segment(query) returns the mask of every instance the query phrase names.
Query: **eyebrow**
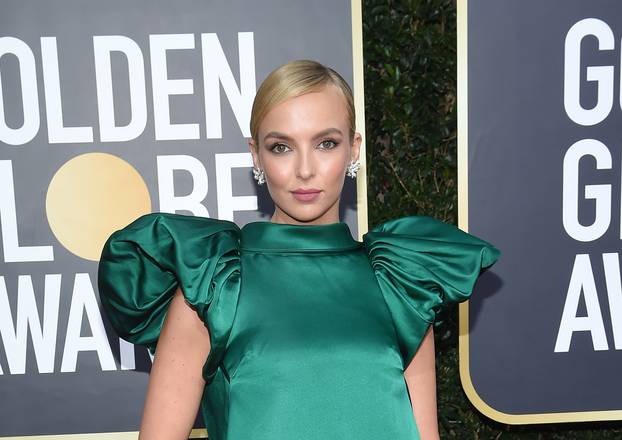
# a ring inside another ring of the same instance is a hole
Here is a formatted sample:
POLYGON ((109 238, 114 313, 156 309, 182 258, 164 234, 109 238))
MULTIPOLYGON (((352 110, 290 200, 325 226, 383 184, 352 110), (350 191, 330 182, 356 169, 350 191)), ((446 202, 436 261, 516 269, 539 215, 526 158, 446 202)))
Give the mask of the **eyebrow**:
MULTIPOLYGON (((288 141, 292 141, 293 139, 285 133, 274 131, 267 133, 263 140, 264 142, 270 138, 280 139, 288 141)), ((317 139, 331 134, 337 134, 343 136, 342 131, 337 128, 332 127, 321 131, 314 135, 313 139, 317 139)))

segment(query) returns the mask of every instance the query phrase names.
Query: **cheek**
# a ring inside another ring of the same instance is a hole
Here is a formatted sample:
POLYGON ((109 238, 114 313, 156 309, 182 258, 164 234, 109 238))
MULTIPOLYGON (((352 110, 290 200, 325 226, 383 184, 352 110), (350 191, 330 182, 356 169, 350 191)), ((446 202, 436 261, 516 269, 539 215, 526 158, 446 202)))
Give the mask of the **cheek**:
POLYGON ((291 177, 292 167, 287 162, 287 158, 281 157, 271 157, 266 155, 262 162, 264 170, 272 186, 276 187, 284 185, 288 182, 291 177))
POLYGON ((345 158, 339 157, 335 157, 323 161, 321 168, 324 178, 330 180, 339 181, 345 174, 345 158))

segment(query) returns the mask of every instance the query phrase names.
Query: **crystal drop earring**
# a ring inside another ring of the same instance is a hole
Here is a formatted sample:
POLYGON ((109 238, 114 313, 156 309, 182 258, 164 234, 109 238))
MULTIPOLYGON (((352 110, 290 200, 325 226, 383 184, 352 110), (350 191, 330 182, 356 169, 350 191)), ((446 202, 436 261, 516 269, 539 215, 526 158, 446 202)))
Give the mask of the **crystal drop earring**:
POLYGON ((262 185, 264 182, 265 184, 265 174, 264 170, 261 169, 261 170, 254 167, 253 168, 253 176, 259 185, 262 185))
POLYGON ((359 171, 360 167, 360 163, 357 159, 357 161, 351 161, 346 170, 346 175, 354 179, 355 179, 358 171, 359 171))

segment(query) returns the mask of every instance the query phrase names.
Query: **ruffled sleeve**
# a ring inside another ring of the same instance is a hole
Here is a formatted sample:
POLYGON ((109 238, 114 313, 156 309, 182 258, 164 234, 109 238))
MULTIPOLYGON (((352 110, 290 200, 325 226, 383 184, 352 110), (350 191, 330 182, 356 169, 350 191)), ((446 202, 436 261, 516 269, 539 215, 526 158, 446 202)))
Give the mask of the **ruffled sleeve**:
POLYGON ((176 290, 180 286, 186 299, 209 329, 211 342, 210 352, 203 371, 204 377, 209 384, 219 365, 227 343, 236 310, 240 283, 239 228, 232 222, 208 218, 162 213, 153 213, 142 216, 126 227, 113 233, 105 243, 98 268, 98 285, 101 302, 109 320, 121 338, 136 344, 146 346, 151 353, 155 353, 156 345, 168 308, 176 290))
POLYGON ((364 235, 363 240, 373 269, 394 322, 403 359, 406 366, 415 354, 430 324, 434 324, 443 308, 450 304, 467 300, 481 271, 490 266, 498 259, 500 252, 491 244, 463 231, 452 225, 424 216, 411 216, 390 221, 380 225, 364 235))

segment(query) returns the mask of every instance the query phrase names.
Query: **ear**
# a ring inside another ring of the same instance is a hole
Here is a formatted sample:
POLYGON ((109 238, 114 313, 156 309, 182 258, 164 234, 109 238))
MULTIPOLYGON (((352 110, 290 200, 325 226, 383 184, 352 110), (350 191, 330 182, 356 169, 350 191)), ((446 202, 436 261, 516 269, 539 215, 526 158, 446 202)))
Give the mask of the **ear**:
POLYGON ((258 153, 258 150, 257 145, 254 139, 250 137, 247 141, 251 153, 254 166, 257 169, 261 169, 258 153))
POLYGON ((350 151, 351 153, 350 155, 351 161, 357 161, 359 158, 360 153, 360 149, 362 142, 362 137, 360 133, 356 132, 354 136, 350 151))

